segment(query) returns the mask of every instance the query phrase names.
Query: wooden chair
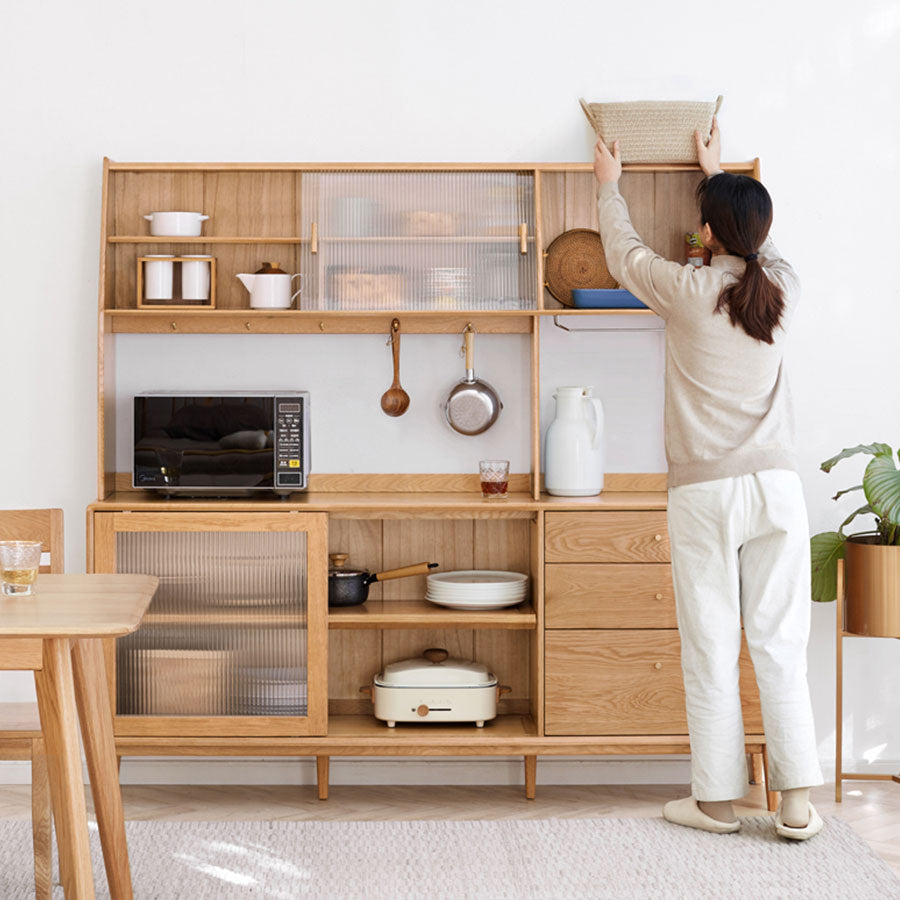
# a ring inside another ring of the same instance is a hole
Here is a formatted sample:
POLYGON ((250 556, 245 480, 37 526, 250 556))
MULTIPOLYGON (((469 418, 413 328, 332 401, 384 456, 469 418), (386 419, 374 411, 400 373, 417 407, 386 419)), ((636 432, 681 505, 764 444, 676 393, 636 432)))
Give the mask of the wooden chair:
MULTIPOLYGON (((51 900, 51 804, 47 764, 37 705, 24 703, 2 703, 0 707, 0 760, 30 760, 32 768, 32 821, 34 856, 35 892, 38 900, 51 900)), ((32 509, 28 510, 0 510, 0 540, 39 540, 50 555, 50 565, 41 566, 40 572, 62 573, 64 569, 64 555, 63 511, 59 509, 32 509)))

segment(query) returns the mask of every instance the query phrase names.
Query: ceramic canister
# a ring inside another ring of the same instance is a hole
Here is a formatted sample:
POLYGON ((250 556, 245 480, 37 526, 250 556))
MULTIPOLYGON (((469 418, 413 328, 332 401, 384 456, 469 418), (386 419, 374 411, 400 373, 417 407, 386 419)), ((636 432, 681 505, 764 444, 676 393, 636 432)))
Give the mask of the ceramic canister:
POLYGON ((187 261, 181 262, 182 298, 186 300, 208 300, 210 295, 210 256, 202 255, 186 255, 182 257, 187 261))
POLYGON ((154 254, 147 257, 148 261, 144 263, 144 298, 150 300, 160 300, 173 299, 173 274, 174 266, 172 254, 154 254))

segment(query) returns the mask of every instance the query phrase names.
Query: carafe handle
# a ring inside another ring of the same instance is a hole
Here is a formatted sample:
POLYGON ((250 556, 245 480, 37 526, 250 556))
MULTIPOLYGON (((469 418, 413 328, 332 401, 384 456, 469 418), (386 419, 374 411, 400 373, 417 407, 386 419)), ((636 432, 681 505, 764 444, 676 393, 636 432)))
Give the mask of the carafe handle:
POLYGON ((604 425, 604 412, 602 403, 598 398, 590 397, 585 397, 584 400, 591 405, 594 412, 595 423, 595 427, 592 439, 592 445, 593 449, 600 449, 604 425))

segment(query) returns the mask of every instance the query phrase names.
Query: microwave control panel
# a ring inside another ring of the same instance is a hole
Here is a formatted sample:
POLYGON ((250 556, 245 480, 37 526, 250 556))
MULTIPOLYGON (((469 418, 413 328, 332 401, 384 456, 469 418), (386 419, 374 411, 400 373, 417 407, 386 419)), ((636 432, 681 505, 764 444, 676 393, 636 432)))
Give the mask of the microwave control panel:
POLYGON ((306 409, 305 398, 285 398, 277 397, 275 401, 275 436, 274 445, 276 453, 275 465, 276 479, 276 487, 302 488, 306 486, 304 456, 308 451, 305 442, 307 431, 305 427, 306 409))

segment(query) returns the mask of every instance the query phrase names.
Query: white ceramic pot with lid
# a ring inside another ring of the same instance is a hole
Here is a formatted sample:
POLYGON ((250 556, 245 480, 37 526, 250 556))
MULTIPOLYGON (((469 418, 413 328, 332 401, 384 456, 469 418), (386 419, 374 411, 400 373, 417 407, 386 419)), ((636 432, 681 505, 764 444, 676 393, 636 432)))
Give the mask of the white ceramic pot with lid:
POLYGON ((171 211, 161 211, 145 215, 144 218, 150 222, 150 232, 152 236, 181 236, 185 237, 201 235, 202 222, 208 220, 210 217, 199 212, 171 211))
POLYGON ((250 293, 250 307, 256 309, 288 309, 302 290, 302 286, 292 293, 292 285, 294 277, 302 280, 302 273, 288 274, 278 267, 278 263, 264 262, 261 268, 252 274, 241 273, 236 276, 250 293))
POLYGON ((593 387, 567 386, 558 388, 554 396, 556 400, 556 417, 548 428, 545 444, 545 464, 544 481, 546 490, 550 495, 565 496, 592 496, 602 492, 604 481, 604 461, 603 439, 604 417, 602 402, 593 396, 593 387))
POLYGON ((477 727, 496 717, 499 695, 511 689, 498 685, 497 679, 483 664, 460 659, 451 659, 445 649, 432 648, 425 651, 421 657, 399 661, 385 666, 384 671, 374 678, 372 687, 362 689, 371 692, 375 717, 386 722, 389 727, 395 727, 397 722, 474 722, 477 727))

